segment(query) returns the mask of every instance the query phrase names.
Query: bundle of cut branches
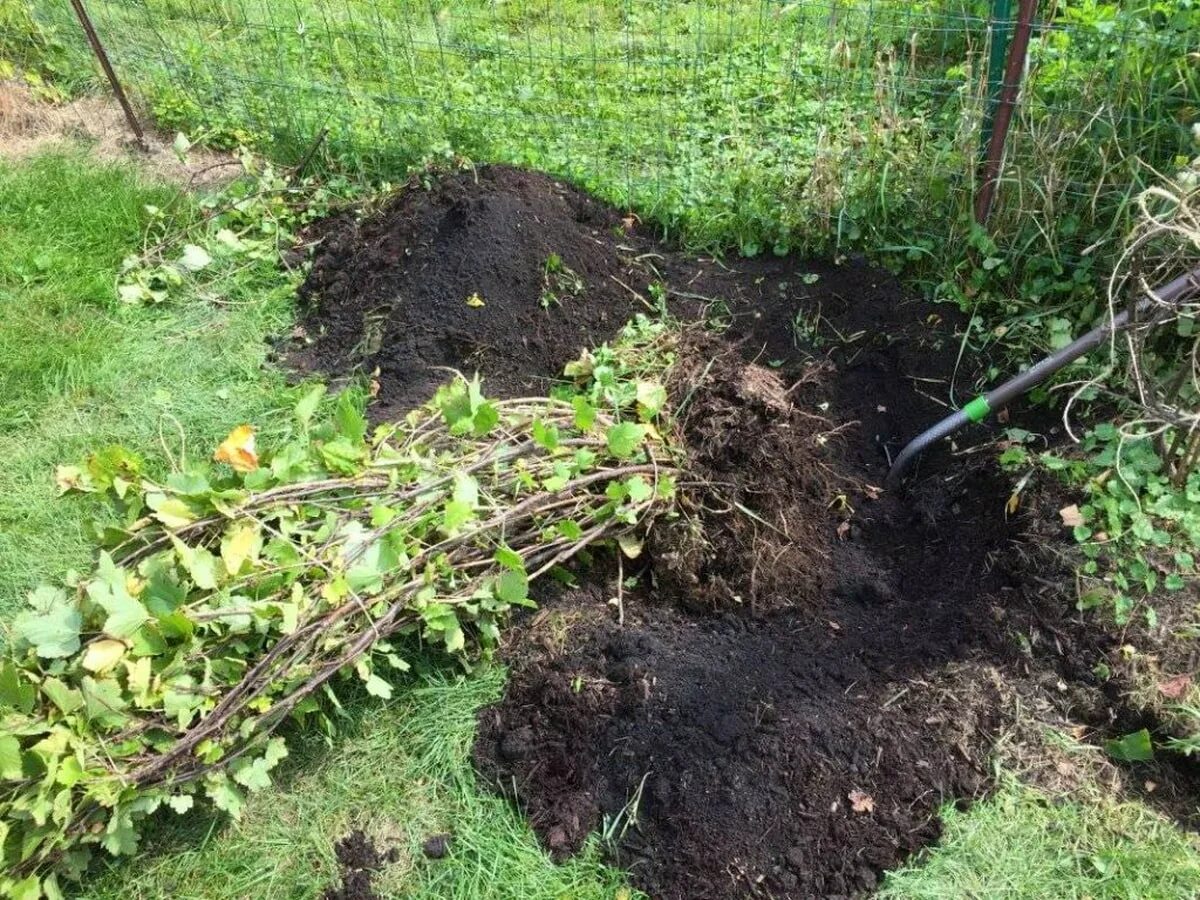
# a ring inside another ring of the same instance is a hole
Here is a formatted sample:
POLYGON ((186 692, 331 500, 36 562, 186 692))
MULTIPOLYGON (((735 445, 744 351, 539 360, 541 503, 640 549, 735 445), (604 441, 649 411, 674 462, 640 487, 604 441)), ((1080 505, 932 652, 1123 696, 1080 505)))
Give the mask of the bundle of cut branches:
POLYGON ((215 455, 225 465, 175 473, 159 484, 142 475, 140 460, 116 447, 96 454, 85 467, 59 469, 62 488, 110 493, 123 518, 103 534, 107 546, 94 572, 63 587, 40 587, 14 624, 9 655, 0 668, 0 828, 5 864, 0 889, 15 896, 55 895, 59 876, 80 874, 95 843, 117 855, 135 851, 142 818, 164 804, 185 813, 199 796, 236 815, 246 792, 268 787, 271 769, 288 753, 278 727, 288 721, 332 727, 333 686, 339 676, 362 680, 368 693, 385 698, 422 644, 464 657, 494 647, 503 618, 513 606, 530 605, 529 585, 600 541, 615 540, 631 553, 649 519, 670 507, 674 489, 672 460, 655 424, 666 393, 635 365, 613 365, 614 353, 605 347, 574 366, 584 386, 569 396, 488 402, 477 380, 455 379, 426 407, 370 435, 354 402, 339 402, 331 423, 310 429, 320 390, 298 405, 299 436, 259 458, 250 427, 238 427, 215 455))

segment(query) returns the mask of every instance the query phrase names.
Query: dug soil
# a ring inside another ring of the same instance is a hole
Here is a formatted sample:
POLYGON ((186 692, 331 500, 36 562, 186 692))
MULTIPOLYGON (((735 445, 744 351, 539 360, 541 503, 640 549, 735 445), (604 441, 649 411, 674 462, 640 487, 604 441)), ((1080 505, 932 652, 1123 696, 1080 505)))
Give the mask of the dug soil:
MULTIPOLYGON (((360 370, 376 379, 379 418, 424 401, 450 368, 483 373, 488 394, 542 393, 580 350, 611 338, 630 317, 665 302, 682 319, 702 322, 683 331, 669 388, 689 466, 677 520, 657 523, 637 560, 598 559, 573 588, 544 594, 540 610, 511 627, 503 653, 512 675, 503 701, 481 713, 475 761, 486 782, 511 795, 553 855, 568 856, 594 834, 653 898, 846 896, 871 892, 884 872, 939 837, 939 807, 981 796, 989 787, 990 755, 997 736, 1017 726, 1014 708, 1043 710, 1101 733, 1121 716, 1119 691, 1091 673, 1110 643, 1096 630, 1080 627, 1065 595, 1071 576, 1059 557, 1062 523, 1030 489, 1013 501, 1014 479, 998 471, 977 445, 992 438, 982 428, 928 455, 904 492, 881 489, 891 453, 969 394, 970 383, 950 384, 958 349, 953 315, 912 298, 891 276, 855 260, 820 263, 790 257, 719 262, 666 249, 635 221, 560 182, 536 173, 493 166, 406 188, 364 221, 342 218, 324 230, 303 293, 308 305, 304 345, 292 350, 293 361, 334 374, 360 370)), ((1158 774, 1161 798, 1186 788, 1158 774)))

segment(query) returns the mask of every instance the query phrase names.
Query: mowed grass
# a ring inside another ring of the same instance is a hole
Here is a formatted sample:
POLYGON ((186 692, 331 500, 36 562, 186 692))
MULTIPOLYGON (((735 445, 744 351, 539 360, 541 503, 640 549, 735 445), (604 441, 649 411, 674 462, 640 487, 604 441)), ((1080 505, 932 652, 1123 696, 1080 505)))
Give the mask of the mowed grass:
MULTIPOLYGON (((143 454, 150 469, 164 470, 185 455, 208 454, 233 425, 251 421, 270 434, 286 427, 297 392, 266 361, 268 339, 291 326, 292 284, 269 263, 224 282, 218 297, 182 292, 159 308, 127 308, 115 300, 114 281, 122 257, 140 247, 148 203, 161 206, 176 197, 174 189, 145 183, 129 168, 95 165, 79 154, 64 154, 0 168, 0 621, 19 606, 26 587, 88 565, 91 555, 83 524, 100 509, 82 497, 54 498, 53 467, 117 441, 143 454)), ((619 898, 633 897, 622 874, 602 864, 598 845, 561 866, 548 859, 518 811, 477 784, 470 759, 477 709, 500 696, 504 672, 492 667, 465 678, 445 667, 428 669, 387 705, 368 698, 350 704, 342 732, 328 743, 314 734, 297 739, 278 787, 251 797, 239 822, 199 810, 183 818, 166 815, 134 860, 107 860, 80 891, 88 898, 315 898, 336 881, 335 842, 358 827, 397 857, 379 873, 375 887, 383 897, 469 898, 619 898), (439 831, 453 835, 448 859, 426 860, 420 842, 439 831)), ((1049 801, 1011 781, 996 796, 963 814, 948 808, 944 842, 886 881, 889 897, 1187 897, 1200 891, 1200 858, 1192 839, 1141 806, 1049 801)))
POLYGON ((517 898, 632 898, 640 895, 624 886, 622 874, 601 864, 595 841, 579 856, 560 866, 549 861, 526 823, 509 803, 477 788, 470 760, 477 708, 500 697, 504 672, 491 668, 469 678, 435 674, 420 678, 395 703, 358 703, 344 734, 331 751, 312 738, 291 759, 278 789, 252 797, 240 821, 229 826, 200 814, 185 826, 166 829, 138 865, 115 864, 84 893, 97 900, 164 898, 316 897, 339 880, 333 843, 352 829, 362 829, 381 852, 395 850, 395 859, 378 872, 373 886, 382 897, 513 900, 517 898), (420 847, 425 839, 439 833, 450 833, 450 853, 441 860, 426 859, 420 847))
POLYGON ((961 900, 965 898, 1055 898, 1153 900, 1182 900, 1200 895, 1200 860, 1195 834, 1185 834, 1142 804, 1117 802, 1095 797, 1084 803, 1049 798, 1007 777, 997 795, 963 813, 948 805, 943 811, 944 835, 936 850, 921 855, 908 866, 889 875, 880 896, 889 900, 961 900))
POLYGON ((0 457, 0 609, 10 613, 32 585, 86 564, 90 556, 84 525, 99 509, 85 497, 57 498, 52 475, 57 464, 77 463, 91 451, 118 442, 144 455, 152 468, 161 471, 169 459, 209 454, 230 427, 244 421, 269 429, 286 418, 279 411, 289 393, 281 374, 263 367, 269 335, 280 332, 291 319, 291 291, 275 272, 247 272, 217 304, 193 299, 166 308, 132 308, 116 300, 115 283, 122 257, 141 248, 148 204, 164 206, 178 195, 175 189, 143 183, 130 168, 96 166, 71 153, 44 157, 23 165, 0 164, 0 457))

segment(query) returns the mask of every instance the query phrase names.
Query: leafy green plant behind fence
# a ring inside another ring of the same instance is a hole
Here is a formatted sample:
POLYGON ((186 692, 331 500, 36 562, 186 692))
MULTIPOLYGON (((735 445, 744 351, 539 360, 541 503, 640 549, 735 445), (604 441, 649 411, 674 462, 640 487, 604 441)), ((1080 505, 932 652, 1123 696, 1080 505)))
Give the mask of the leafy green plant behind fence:
MULTIPOLYGON (((255 143, 285 159, 297 159, 324 128, 324 164, 377 177, 390 177, 432 157, 452 155, 535 166, 569 178, 661 225, 685 243, 753 252, 875 250, 891 261, 940 273, 957 265, 960 303, 977 294, 1009 294, 1014 301, 1074 300, 1073 314, 1087 318, 1085 277, 1071 278, 1071 267, 1104 263, 1105 248, 1123 232, 1125 201, 1146 185, 1148 166, 1167 171, 1187 152, 1200 84, 1187 39, 1199 15, 1188 1, 1120 5, 1081 0, 1041 4, 990 235, 971 228, 970 212, 983 140, 993 36, 1012 28, 980 0, 802 0, 792 3, 749 0, 582 2, 578 0, 447 0, 441 3, 365 0, 91 0, 90 6, 119 70, 164 126, 221 144, 255 143)), ((64 5, 38 0, 38 21, 61 39, 77 30, 64 5)))

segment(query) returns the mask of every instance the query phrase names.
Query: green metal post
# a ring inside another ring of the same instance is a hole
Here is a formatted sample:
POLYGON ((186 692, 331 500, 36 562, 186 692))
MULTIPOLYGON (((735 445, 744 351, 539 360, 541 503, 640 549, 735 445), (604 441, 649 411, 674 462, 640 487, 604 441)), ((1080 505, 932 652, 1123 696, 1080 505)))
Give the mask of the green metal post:
POLYGON ((999 106, 1007 57, 1013 30, 1011 0, 991 0, 990 49, 988 67, 988 104, 983 125, 981 144, 981 155, 986 153, 994 127, 996 112, 999 106))

